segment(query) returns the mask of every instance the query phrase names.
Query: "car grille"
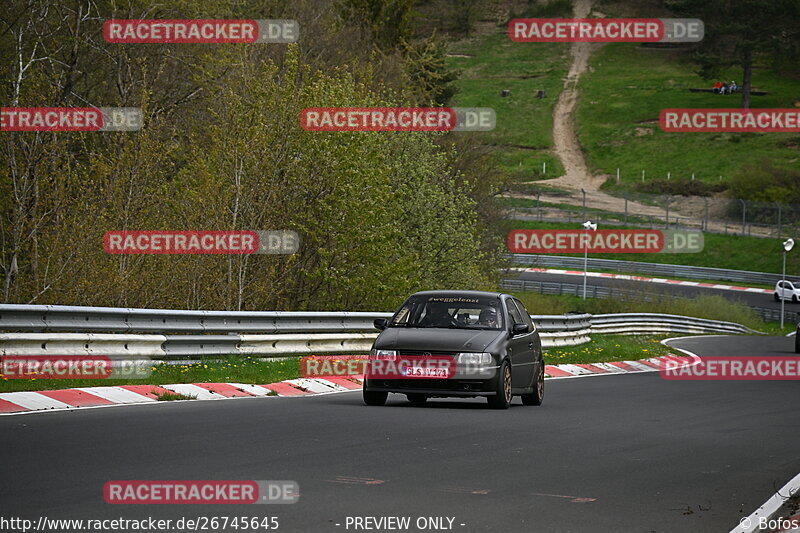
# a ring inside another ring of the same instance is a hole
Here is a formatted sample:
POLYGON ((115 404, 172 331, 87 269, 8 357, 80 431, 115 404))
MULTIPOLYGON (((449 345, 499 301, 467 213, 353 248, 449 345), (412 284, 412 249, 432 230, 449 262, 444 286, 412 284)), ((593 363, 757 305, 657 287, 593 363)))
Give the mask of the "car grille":
POLYGON ((383 386, 400 389, 415 389, 450 390, 458 388, 458 383, 453 380, 443 379, 413 379, 411 380, 375 380, 375 382, 383 386))
POLYGON ((408 350, 398 349, 398 356, 421 356, 425 355, 438 356, 456 356, 457 352, 444 351, 426 350, 408 350))

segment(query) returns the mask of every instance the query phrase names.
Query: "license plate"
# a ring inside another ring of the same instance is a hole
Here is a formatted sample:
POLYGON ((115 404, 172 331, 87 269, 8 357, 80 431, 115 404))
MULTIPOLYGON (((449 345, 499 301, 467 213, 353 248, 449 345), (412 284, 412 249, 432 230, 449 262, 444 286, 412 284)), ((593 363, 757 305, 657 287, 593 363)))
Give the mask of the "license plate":
POLYGON ((403 369, 403 376, 410 378, 435 378, 446 379, 450 377, 450 368, 443 368, 420 366, 408 366, 403 369))

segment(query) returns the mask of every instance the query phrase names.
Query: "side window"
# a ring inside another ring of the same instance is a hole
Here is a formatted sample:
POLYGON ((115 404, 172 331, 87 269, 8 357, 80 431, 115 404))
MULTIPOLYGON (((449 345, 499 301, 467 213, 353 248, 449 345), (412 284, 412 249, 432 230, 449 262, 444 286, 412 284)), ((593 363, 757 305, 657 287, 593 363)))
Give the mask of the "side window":
POLYGON ((524 322, 528 325, 531 332, 536 331, 536 328, 531 319, 529 314, 524 305, 520 300, 514 299, 513 301, 518 307, 524 322))
POLYGON ((510 298, 505 301, 510 315, 509 326, 509 330, 515 324, 525 323, 522 318, 521 314, 514 303, 513 299, 510 298))

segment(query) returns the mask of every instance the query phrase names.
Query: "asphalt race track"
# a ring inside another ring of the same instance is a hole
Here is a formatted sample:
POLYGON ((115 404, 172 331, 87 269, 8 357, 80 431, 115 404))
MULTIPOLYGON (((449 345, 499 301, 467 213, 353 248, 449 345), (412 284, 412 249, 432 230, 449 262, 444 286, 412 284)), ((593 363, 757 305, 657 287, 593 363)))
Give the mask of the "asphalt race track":
MULTIPOLYGON (((656 293, 668 294, 685 297, 695 297, 699 295, 718 295, 751 307, 770 308, 780 310, 780 301, 775 301, 772 294, 764 294, 678 285, 673 285, 631 280, 595 277, 591 277, 586 279, 588 285, 610 287, 656 293)), ((582 285, 583 277, 578 275, 556 274, 537 272, 521 272, 518 278, 537 281, 582 285)), ((785 301, 785 311, 800 311, 800 304, 785 301)), ((736 285, 735 283, 722 281, 716 282, 711 281, 708 283, 715 283, 736 285)), ((511 273, 506 277, 513 277, 511 273)))
MULTIPOLYGON (((412 516, 410 531, 448 531, 416 528, 413 521, 420 516, 455 517, 453 531, 552 532, 726 532, 800 471, 800 417, 796 416, 800 385, 797 381, 665 381, 655 373, 549 380, 543 407, 524 407, 517 398, 509 411, 490 411, 482 400, 433 400, 427 407, 413 407, 394 394, 386 407, 365 407, 358 392, 299 398, 260 398, 205 402, 168 402, 152 405, 0 417, 0 515, 28 518, 119 518, 226 516, 278 516, 281 531, 333 532, 370 530, 345 528, 347 516, 412 516), (161 479, 297 480, 301 499, 294 505, 184 506, 106 505, 101 492, 106 480, 161 479)), ((791 337, 702 337, 672 342, 699 355, 794 355, 791 337)))

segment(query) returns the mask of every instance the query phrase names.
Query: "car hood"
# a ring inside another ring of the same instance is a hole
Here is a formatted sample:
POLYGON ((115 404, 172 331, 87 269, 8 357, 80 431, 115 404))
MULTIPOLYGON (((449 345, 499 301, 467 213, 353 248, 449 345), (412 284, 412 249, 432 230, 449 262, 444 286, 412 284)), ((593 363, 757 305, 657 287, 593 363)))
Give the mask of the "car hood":
POLYGON ((461 352, 478 352, 482 351, 505 332, 498 330, 479 330, 432 328, 388 328, 380 334, 375 348, 401 350, 423 350, 461 352))

